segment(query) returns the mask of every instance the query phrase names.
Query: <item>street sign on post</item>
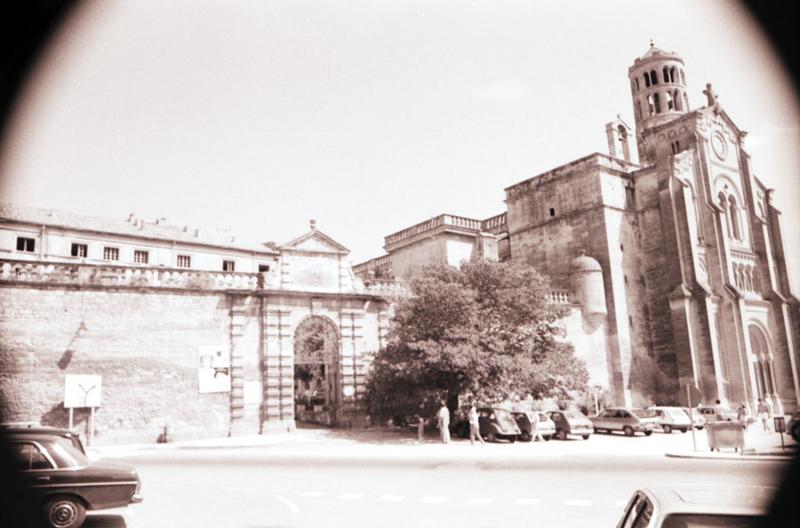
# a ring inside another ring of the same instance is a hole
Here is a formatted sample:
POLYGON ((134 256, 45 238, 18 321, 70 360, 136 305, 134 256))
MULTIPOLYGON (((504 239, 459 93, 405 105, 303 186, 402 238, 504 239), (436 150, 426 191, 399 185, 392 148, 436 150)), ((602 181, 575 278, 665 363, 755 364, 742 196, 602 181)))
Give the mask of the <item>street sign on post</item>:
POLYGON ((74 408, 90 408, 89 436, 88 437, 89 445, 93 445, 94 429, 94 417, 95 409, 101 405, 102 388, 100 375, 80 375, 66 374, 65 379, 64 408, 69 409, 69 429, 73 427, 74 408))

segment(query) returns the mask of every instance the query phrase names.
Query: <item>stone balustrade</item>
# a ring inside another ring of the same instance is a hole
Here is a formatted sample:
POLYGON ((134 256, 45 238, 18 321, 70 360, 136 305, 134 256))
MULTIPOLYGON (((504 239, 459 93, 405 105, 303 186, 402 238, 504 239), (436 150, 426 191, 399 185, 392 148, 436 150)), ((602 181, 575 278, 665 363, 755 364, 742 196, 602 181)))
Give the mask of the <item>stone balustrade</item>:
POLYGON ((548 293, 547 298, 551 303, 558 304, 571 304, 570 295, 571 297, 569 290, 554 290, 548 293))
POLYGON ((497 231, 502 231, 506 229, 507 219, 507 214, 505 212, 489 218, 482 221, 481 224, 482 231, 495 233, 497 231))
POLYGON ((269 288, 273 281, 270 273, 238 273, 207 271, 186 269, 136 267, 108 265, 93 265, 37 261, 19 261, 2 259, 0 263, 0 282, 15 282, 68 285, 90 285, 111 287, 176 288, 222 290, 253 290, 269 288))
POLYGON ((408 295, 409 291, 405 283, 404 282, 392 279, 370 279, 364 281, 365 291, 369 294, 382 297, 394 298, 401 297, 408 295))
POLYGON ((419 234, 424 233, 445 225, 464 228, 480 232, 482 223, 480 220, 446 214, 443 214, 438 216, 417 224, 398 232, 386 236, 384 240, 386 246, 392 245, 419 234))

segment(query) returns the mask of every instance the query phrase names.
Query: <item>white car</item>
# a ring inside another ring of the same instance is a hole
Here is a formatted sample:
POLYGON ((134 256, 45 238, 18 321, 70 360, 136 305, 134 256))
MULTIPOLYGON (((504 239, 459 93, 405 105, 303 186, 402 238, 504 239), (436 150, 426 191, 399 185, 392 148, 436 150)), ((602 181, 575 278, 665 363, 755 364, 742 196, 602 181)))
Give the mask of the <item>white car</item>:
POLYGON ((674 430, 678 430, 684 433, 692 428, 692 422, 689 416, 679 407, 655 406, 647 409, 652 412, 652 415, 658 419, 658 425, 665 433, 669 434, 674 430))
POLYGON ((753 528, 763 526, 771 500, 778 490, 774 488, 761 486, 700 486, 687 485, 676 488, 661 487, 657 488, 643 488, 636 491, 626 506, 617 528, 640 528, 732 527, 743 528, 753 528))

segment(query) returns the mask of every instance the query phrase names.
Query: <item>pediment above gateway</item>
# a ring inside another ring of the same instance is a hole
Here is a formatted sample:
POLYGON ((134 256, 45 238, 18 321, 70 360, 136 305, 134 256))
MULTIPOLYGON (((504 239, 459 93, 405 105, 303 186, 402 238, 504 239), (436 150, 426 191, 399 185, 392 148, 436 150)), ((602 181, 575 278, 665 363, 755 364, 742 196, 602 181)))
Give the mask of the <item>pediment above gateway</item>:
POLYGON ((312 253, 348 254, 349 250, 331 238, 318 230, 314 229, 308 233, 283 245, 281 245, 279 249, 283 250, 312 253))

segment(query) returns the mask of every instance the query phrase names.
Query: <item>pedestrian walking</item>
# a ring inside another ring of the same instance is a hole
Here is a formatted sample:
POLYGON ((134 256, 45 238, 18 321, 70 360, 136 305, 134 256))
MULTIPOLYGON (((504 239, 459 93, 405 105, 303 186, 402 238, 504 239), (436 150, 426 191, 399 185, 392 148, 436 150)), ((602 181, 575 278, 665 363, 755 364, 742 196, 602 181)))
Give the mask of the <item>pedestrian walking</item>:
POLYGON ((725 419, 725 407, 724 407, 719 399, 715 399, 715 416, 716 420, 720 421, 724 421, 725 419))
POLYGON ((540 419, 537 411, 533 411, 529 414, 531 414, 531 431, 532 441, 536 442, 540 440, 545 442, 545 440, 538 428, 539 423, 540 419))
POLYGON ((770 410, 768 405, 761 397, 758 401, 757 409, 758 417, 762 424, 763 430, 765 432, 770 432, 769 422, 770 414, 770 410))
POLYGON ((479 425, 479 418, 477 410, 475 405, 473 401, 470 408, 468 413, 469 433, 470 443, 474 445, 474 439, 477 437, 481 444, 485 443, 483 439, 480 434, 479 425))
POLYGON ((439 429, 442 443, 450 443, 449 421, 450 422, 449 410, 446 405, 444 401, 440 401, 440 408, 437 413, 437 425, 439 429))

